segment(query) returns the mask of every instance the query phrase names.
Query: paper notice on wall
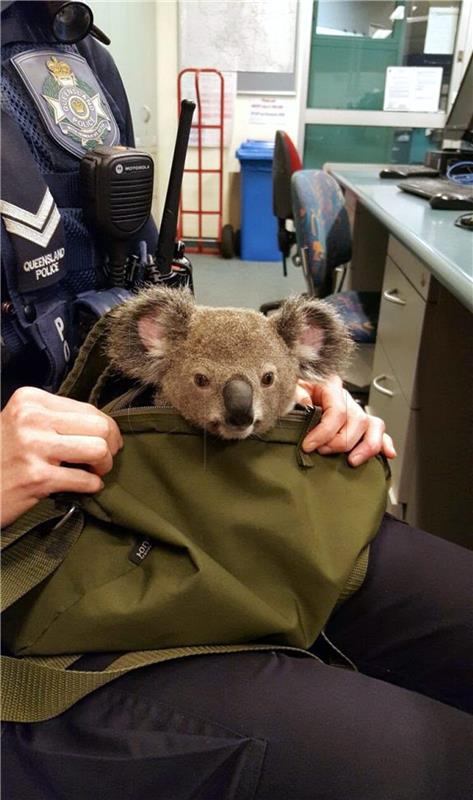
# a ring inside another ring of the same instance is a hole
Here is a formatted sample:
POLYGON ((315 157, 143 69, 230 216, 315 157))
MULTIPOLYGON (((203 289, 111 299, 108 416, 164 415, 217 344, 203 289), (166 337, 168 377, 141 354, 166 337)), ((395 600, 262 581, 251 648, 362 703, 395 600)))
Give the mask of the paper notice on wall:
POLYGON ((289 104, 287 99, 283 97, 263 97, 253 98, 250 103, 249 117, 248 124, 255 125, 268 126, 275 130, 278 129, 284 129, 288 126, 289 108, 289 104))
MULTIPOLYGON (((189 139, 189 147, 198 147, 199 141, 198 124, 217 127, 203 127, 201 131, 201 143, 204 148, 219 148, 221 139, 222 82, 216 72, 198 72, 200 104, 200 115, 198 106, 194 112, 193 123, 189 139)), ((229 147, 231 142, 233 128, 237 82, 237 74, 233 72, 223 72, 223 139, 224 147, 229 147)), ((195 73, 188 72, 182 76, 181 87, 181 97, 197 103, 197 95, 195 83, 195 73)))
POLYGON ((422 112, 438 112, 443 69, 439 67, 387 67, 384 101, 384 110, 391 111, 422 112))
POLYGON ((459 11, 458 7, 438 6, 429 8, 424 49, 424 54, 442 54, 446 55, 453 54, 459 11))

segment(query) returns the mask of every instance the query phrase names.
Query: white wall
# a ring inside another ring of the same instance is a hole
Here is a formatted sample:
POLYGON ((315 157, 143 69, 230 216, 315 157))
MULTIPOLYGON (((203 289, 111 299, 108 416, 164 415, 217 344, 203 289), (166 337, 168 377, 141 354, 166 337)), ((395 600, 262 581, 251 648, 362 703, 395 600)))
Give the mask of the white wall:
MULTIPOLYGON (((164 199, 172 153, 177 122, 177 78, 179 69, 178 62, 178 0, 157 0, 157 66, 158 124, 158 146, 159 182, 158 195, 161 205, 164 199)), ((235 156, 235 151, 245 139, 273 139, 276 129, 274 125, 258 125, 249 123, 250 105, 258 96, 238 94, 236 99, 235 114, 231 144, 225 151, 224 168, 224 207, 223 223, 230 221, 238 225, 238 210, 235 206, 239 190, 238 183, 239 163, 235 156)), ((284 129, 297 142, 300 111, 300 95, 284 96, 283 100, 287 107, 287 124, 284 129)), ((208 177, 204 182, 204 198, 209 209, 213 198, 217 203, 215 180, 208 177)), ((185 195, 188 207, 196 207, 196 195, 185 195)), ((192 160, 195 155, 191 148, 188 165, 193 165, 192 160)), ((216 158, 216 154, 207 152, 205 157, 209 159, 216 158)), ((185 181, 188 188, 191 184, 187 175, 185 181)), ((191 217, 186 217, 188 231, 191 217)), ((207 235, 213 235, 210 230, 207 235)))

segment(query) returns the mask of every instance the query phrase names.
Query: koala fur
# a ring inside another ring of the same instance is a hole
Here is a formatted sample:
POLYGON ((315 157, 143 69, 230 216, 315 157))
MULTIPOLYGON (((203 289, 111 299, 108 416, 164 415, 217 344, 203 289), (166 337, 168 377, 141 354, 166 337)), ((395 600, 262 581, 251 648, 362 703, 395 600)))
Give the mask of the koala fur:
POLYGON ((119 306, 111 314, 108 336, 107 352, 113 367, 123 374, 156 388, 155 399, 163 399, 177 409, 188 422, 223 438, 236 439, 267 431, 293 407, 297 378, 316 382, 345 367, 353 346, 345 327, 334 310, 325 302, 296 297, 286 300, 277 312, 268 317, 254 310, 196 306, 191 292, 153 286, 119 306))

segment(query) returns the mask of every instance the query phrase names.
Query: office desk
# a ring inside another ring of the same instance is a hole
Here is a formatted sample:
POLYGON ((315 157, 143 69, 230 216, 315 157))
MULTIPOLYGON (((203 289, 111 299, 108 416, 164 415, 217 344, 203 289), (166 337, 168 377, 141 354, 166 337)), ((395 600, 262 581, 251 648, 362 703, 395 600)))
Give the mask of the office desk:
POLYGON ((473 312, 473 236, 471 232, 454 226, 454 221, 463 211, 431 210, 429 203, 422 198, 402 192, 397 186, 398 180, 381 179, 377 176, 382 165, 327 164, 325 168, 331 173, 345 190, 348 198, 356 198, 390 234, 394 236, 424 263, 432 275, 468 308, 473 312))
POLYGON ((369 410, 384 419, 396 445, 398 457, 392 464, 392 481, 389 510, 410 523, 457 542, 473 546, 473 412, 473 234, 452 224, 461 211, 434 211, 424 199, 401 192, 394 181, 378 179, 379 165, 326 164, 324 168, 333 175, 344 189, 353 235, 353 255, 350 272, 350 284, 353 288, 381 290, 382 296, 369 399, 369 410))

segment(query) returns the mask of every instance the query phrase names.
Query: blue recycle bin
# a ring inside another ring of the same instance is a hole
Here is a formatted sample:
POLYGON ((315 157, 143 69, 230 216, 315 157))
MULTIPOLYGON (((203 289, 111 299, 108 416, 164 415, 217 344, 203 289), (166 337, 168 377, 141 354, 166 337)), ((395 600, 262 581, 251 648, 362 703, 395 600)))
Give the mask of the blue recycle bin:
POLYGON ((246 140, 235 153, 241 164, 241 260, 264 261, 280 261, 280 255, 278 247, 277 221, 272 210, 272 166, 274 146, 274 141, 246 140))

